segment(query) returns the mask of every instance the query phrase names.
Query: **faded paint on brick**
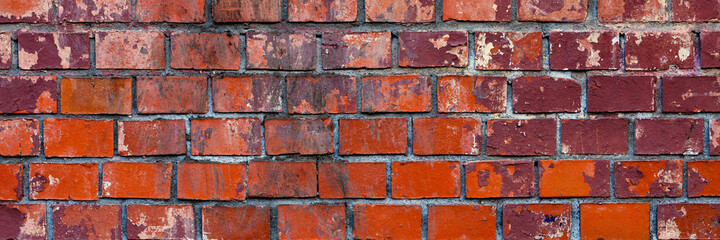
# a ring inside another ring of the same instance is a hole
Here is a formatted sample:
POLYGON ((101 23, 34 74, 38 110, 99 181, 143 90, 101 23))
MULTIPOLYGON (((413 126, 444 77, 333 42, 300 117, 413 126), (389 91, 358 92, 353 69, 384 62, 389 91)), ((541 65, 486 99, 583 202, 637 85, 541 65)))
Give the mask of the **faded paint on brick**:
POLYGON ((192 205, 127 205, 127 234, 129 239, 192 239, 195 237, 194 214, 192 205))
POLYGON ((535 0, 518 0, 517 4, 518 6, 518 20, 521 21, 557 22, 583 22, 585 19, 588 5, 587 0, 571 0, 557 1, 535 0))
POLYGON ((340 69, 363 68, 390 68, 392 63, 392 52, 391 48, 392 42, 390 32, 359 32, 355 33, 331 33, 323 34, 322 41, 322 57, 324 69, 340 69))
POLYGON ((531 238, 534 239, 545 239, 568 240, 570 239, 572 223, 572 208, 571 204, 505 204, 503 207, 503 236, 509 240, 518 240, 531 238))
POLYGON ((0 156, 36 156, 39 154, 41 145, 40 141, 39 126, 39 121, 35 119, 0 119, 0 145, 0 156))
POLYGON ((672 203, 670 204, 659 204, 657 207, 657 239, 715 239, 720 238, 720 227, 716 223, 718 218, 720 218, 720 205, 715 203, 672 203))
POLYGON ((398 63, 400 67, 464 67, 468 65, 468 45, 467 47, 468 36, 467 32, 453 31, 439 32, 402 32, 398 33, 399 51, 398 63))
POLYGON ((247 69, 254 69, 293 70, 315 70, 316 46, 316 39, 314 35, 309 33, 295 33, 291 34, 270 32, 249 32, 247 35, 247 69))
POLYGON ((195 119, 191 120, 191 151, 193 155, 260 155, 261 147, 261 119, 252 118, 222 119, 195 119))
POLYGON ((666 8, 667 8, 667 0, 661 0, 636 1, 632 0, 604 0, 602 1, 598 1, 598 17, 600 22, 605 23, 645 22, 659 22, 666 21, 669 19, 666 8))
POLYGON ((0 238, 5 239, 17 239, 38 240, 42 240, 46 239, 46 206, 43 204, 2 204, 0 207, 0 219, 3 219, 3 226, 0 230, 0 238))
POLYGON ((65 21, 70 22, 129 22, 131 6, 129 1, 125 0, 57 0, 58 16, 58 21, 63 22, 65 21))
POLYGON ((535 195, 535 174, 533 161, 476 161, 465 163, 466 187, 466 194, 467 198, 490 198, 513 197, 531 197, 535 195))
POLYGON ((96 44, 96 52, 101 53, 96 55, 96 66, 100 69, 165 69, 164 35, 159 32, 131 31, 118 31, 116 32, 99 32, 95 34, 96 44))
POLYGON ((143 114, 172 113, 206 113, 208 110, 208 82, 206 76, 186 77, 161 76, 163 77, 137 77, 136 86, 137 107, 138 113, 143 114))
POLYGON ((122 239, 121 220, 121 205, 56 205, 52 207, 53 229, 53 235, 54 239, 70 240, 73 239, 122 239))
POLYGON ((239 35, 235 34, 213 33, 175 33, 171 35, 171 44, 172 58, 171 67, 177 69, 206 69, 237 70, 240 68, 240 40, 239 35))
POLYGON ((19 32, 16 34, 18 41, 18 63, 20 68, 25 70, 48 69, 90 69, 90 33, 46 33, 24 32, 19 32))
POLYGON ((506 22, 510 21, 512 17, 511 8, 511 0, 443 0, 443 20, 446 21, 450 20, 465 21, 497 21, 506 22))
POLYGON ((435 17, 435 4, 434 0, 367 0, 365 3, 366 22, 390 22, 413 23, 418 23, 433 22, 435 17))
POLYGON ((370 76, 362 78, 362 112, 427 112, 431 110, 431 94, 430 94, 432 83, 429 76, 419 75, 402 75, 398 76, 370 76))
POLYGON ((213 20, 216 22, 280 22, 281 18, 281 0, 212 0, 213 7, 212 11, 213 15, 213 20))
POLYGON ((12 63, 12 42, 11 35, 10 33, 0 32, 0 69, 8 69, 11 67, 12 63))
POLYGON ((334 152, 333 144, 334 128, 333 122, 326 117, 325 119, 270 119, 265 121, 266 154, 271 155, 297 154, 304 155, 313 155, 328 154, 334 152))
POLYGON ((356 77, 352 76, 318 75, 320 76, 295 76, 287 77, 287 105, 289 114, 310 114, 333 113, 355 113, 357 110, 357 81, 356 77))
POLYGON ((555 147, 556 141, 556 123, 554 119, 530 119, 526 120, 506 119, 490 119, 487 124, 487 155, 494 155, 525 156, 551 155, 555 155, 556 151, 555 147))
POLYGON ((17 22, 36 23, 45 23, 50 22, 50 18, 53 14, 53 0, 32 0, 28 1, 22 0, 0 0, 0 6, 4 6, 0 11, 0 23, 13 23, 17 22))
POLYGON ((550 68, 556 70, 585 70, 608 69, 617 69, 619 66, 620 51, 619 46, 619 33, 611 31, 605 31, 601 32, 550 32, 550 68))
POLYGON ((663 160, 661 161, 621 161, 615 162, 614 170, 615 182, 615 194, 618 198, 641 197, 678 197, 682 196, 683 188, 683 164, 681 160, 663 160))
POLYGON ((480 70, 542 70, 542 32, 479 32, 474 34, 476 38, 475 45, 475 56, 476 68, 480 70))
POLYGON ((290 22, 354 22, 357 18, 357 0, 289 0, 288 5, 288 17, 290 22))
POLYGON ((507 85, 507 78, 503 77, 473 76, 444 76, 438 78, 438 112, 506 112, 507 85))
POLYGON ((282 112, 283 88, 282 81, 276 76, 252 76, 238 77, 226 76, 224 77, 214 77, 212 81, 213 101, 213 110, 217 112, 282 112))
POLYGON ((668 69, 672 66, 682 69, 689 69, 693 68, 695 56, 692 35, 689 31, 661 32, 636 31, 626 32, 626 70, 664 70, 668 69))
POLYGON ((11 76, 13 77, 0 76, 0 113, 57 113, 58 89, 56 76, 47 76, 11 76))
POLYGON ((29 198, 33 200, 44 199, 71 200, 98 200, 98 184, 99 179, 98 164, 94 163, 65 164, 57 163, 35 163, 30 165, 29 194, 29 198))

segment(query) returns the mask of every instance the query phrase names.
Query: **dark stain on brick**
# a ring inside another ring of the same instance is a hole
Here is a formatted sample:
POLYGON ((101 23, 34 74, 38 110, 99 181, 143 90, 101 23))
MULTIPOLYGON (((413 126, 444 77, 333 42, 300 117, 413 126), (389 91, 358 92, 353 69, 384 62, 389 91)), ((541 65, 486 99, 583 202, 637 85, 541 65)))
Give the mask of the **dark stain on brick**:
POLYGON ((443 66, 454 67, 462 67, 467 66, 468 62, 468 45, 467 47, 468 36, 467 32, 453 31, 439 32, 400 32, 398 35, 399 41, 399 66, 404 67, 439 67, 443 66))
POLYGON ((292 114, 296 113, 303 114, 328 113, 352 113, 356 112, 357 102, 356 78, 348 76, 302 76, 298 77, 287 77, 287 95, 288 112, 292 114))
POLYGON ((30 191, 31 195, 42 192, 46 187, 49 182, 47 178, 37 173, 32 177, 29 182, 30 191))
POLYGON ((619 33, 611 31, 596 32, 550 32, 550 68, 556 70, 583 70, 606 69, 617 69, 619 66, 619 57, 620 53, 619 46, 619 33))
POLYGON ((53 113, 57 111, 57 103, 58 93, 57 80, 53 77, 26 77, 19 76, 15 77, 0 77, 0 113, 53 113))
POLYGON ((487 140, 487 151, 488 155, 523 155, 527 156, 542 155, 554 155, 556 152, 555 143, 556 145, 556 135, 555 137, 556 125, 555 120, 551 119, 534 119, 526 120, 504 119, 494 119, 488 121, 487 140))
POLYGON ((688 167, 687 176, 688 177, 687 184, 687 195, 690 197, 694 197, 701 196, 701 195, 705 189, 705 186, 709 183, 705 177, 704 177, 696 170, 694 168, 688 167))
POLYGON ((6 205, 0 205, 0 227, 0 237, 11 239, 20 236, 22 226, 23 226, 27 216, 16 208, 10 207, 6 205))
POLYGON ((502 162, 495 162, 491 163, 493 166, 493 171, 501 176, 502 181, 501 190, 501 197, 529 197, 533 196, 535 191, 534 184, 534 166, 533 162, 500 161, 502 162))
POLYGON ((614 172, 616 179, 616 194, 619 197, 637 197, 639 192, 634 192, 628 191, 631 185, 637 185, 642 177, 645 175, 640 171, 638 166, 623 167, 616 165, 614 172))
POLYGON ((609 183, 610 169, 608 160, 594 160, 594 172, 592 176, 590 176, 584 172, 582 173, 584 178, 584 182, 587 183, 590 189, 589 196, 604 197, 609 196, 609 183))
POLYGON ((569 204, 506 204, 503 209, 503 215, 504 239, 512 240, 527 239, 564 239, 569 238, 572 218, 569 204))

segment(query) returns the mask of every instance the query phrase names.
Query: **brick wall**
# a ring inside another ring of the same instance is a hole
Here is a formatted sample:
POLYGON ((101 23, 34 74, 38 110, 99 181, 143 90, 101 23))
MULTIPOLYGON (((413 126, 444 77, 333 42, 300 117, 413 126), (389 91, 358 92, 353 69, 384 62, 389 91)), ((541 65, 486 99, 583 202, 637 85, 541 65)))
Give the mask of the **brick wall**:
POLYGON ((720 24, 720 0, 281 0, 0 0, 0 235, 2 239, 435 239, 720 239, 720 117, 720 24))

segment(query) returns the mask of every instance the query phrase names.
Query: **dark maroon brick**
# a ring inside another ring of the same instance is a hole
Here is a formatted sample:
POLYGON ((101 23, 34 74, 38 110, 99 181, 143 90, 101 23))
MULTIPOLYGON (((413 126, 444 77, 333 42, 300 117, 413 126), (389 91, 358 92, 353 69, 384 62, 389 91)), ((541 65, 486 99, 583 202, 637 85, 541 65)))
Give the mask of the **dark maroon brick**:
POLYGON ((512 197, 532 197, 535 192, 535 173, 533 161, 513 161, 479 161, 469 162, 465 164, 466 183, 467 198, 489 198, 512 197))
POLYGON ((392 66, 391 32, 358 32, 356 33, 331 33, 323 34, 322 39, 322 51, 323 69, 329 69, 362 68, 388 68, 392 66))
POLYGON ((476 68, 480 70, 542 70, 543 49, 542 44, 542 32, 479 32, 475 34, 476 40, 475 44, 476 68))
POLYGON ((716 22, 720 20, 720 1, 714 0, 672 0, 672 12, 674 22, 716 22))
POLYGON ((635 125, 635 154, 642 155, 674 154, 693 155, 697 155, 703 153, 704 144, 703 140, 704 128, 703 119, 685 119, 637 119, 635 125))
POLYGON ((567 154, 625 154, 628 150, 628 119, 606 118, 602 119, 563 119, 561 129, 561 152, 567 154))
POLYGON ((54 239, 66 240, 64 239, 122 239, 121 220, 121 205, 57 205, 53 207, 52 218, 54 239))
POLYGON ((507 204, 503 206, 503 239, 510 240, 539 239, 545 239, 545 237, 552 239, 570 239, 572 223, 572 204, 507 204))
POLYGON ((46 206, 43 204, 2 204, 0 207, 0 221, 3 225, 0 229, 0 239, 42 240, 47 239, 46 234, 46 206))
POLYGON ((668 20, 667 4, 667 0, 645 0, 641 1, 631 0, 605 0, 601 1, 598 1, 597 9, 599 22, 604 23, 616 23, 639 22, 664 22, 668 20))
POLYGON ((720 218, 720 204, 714 203, 671 203, 667 204, 657 204, 657 237, 662 240, 669 239, 720 239, 720 227, 717 223, 720 218))
POLYGON ((631 31, 626 34, 626 70, 664 70, 669 69, 671 65, 681 69, 688 69, 693 68, 695 55, 692 37, 690 31, 658 32, 649 32, 631 31))
POLYGON ((67 21, 68 22, 129 22, 131 6, 130 1, 124 0, 103 0, 99 1, 85 0, 56 0, 58 9, 58 21, 61 22, 67 21))
POLYGON ((89 69, 90 65, 90 37, 89 33, 47 33, 25 32, 17 32, 18 46, 18 63, 20 68, 28 70, 43 69, 89 69))
POLYGON ((619 198, 642 197, 678 197, 682 196, 683 188, 683 164, 682 160, 662 160, 660 161, 621 161, 615 162, 614 170, 615 182, 615 196, 619 198))
POLYGON ((517 0, 518 21, 560 22, 583 22, 586 17, 588 4, 586 0, 564 0, 560 1, 554 0, 517 0))
POLYGON ((50 19, 53 14, 53 0, 34 0, 30 1, 20 0, 2 0, 0 3, 1 8, 0 9, 0 23, 14 23, 18 22, 35 23, 45 23, 50 22, 50 19))
POLYGON ((557 78, 539 76, 537 77, 518 77, 513 80, 513 111, 516 113, 536 113, 559 112, 580 112, 581 97, 581 87, 579 83, 573 79, 557 78))
POLYGON ((690 113, 699 112, 720 112, 720 85, 719 78, 714 76, 705 76, 701 77, 667 77, 663 78, 662 93, 663 91, 663 103, 662 107, 663 112, 690 113))
POLYGON ((702 68, 720 68, 720 32, 711 32, 705 31, 700 33, 700 49, 701 59, 700 63, 702 68))
POLYGON ((492 119, 487 122, 488 127, 487 132, 487 155, 531 156, 544 155, 555 155, 556 151, 556 121, 553 119, 529 119, 525 120, 511 119, 492 119))
POLYGON ((596 32, 551 32, 549 36, 550 46, 550 68, 554 70, 585 70, 608 69, 617 69, 619 66, 619 57, 620 53, 619 44, 619 33, 612 31, 596 32))
POLYGON ((468 63, 468 45, 467 47, 468 36, 467 32, 453 31, 447 31, 445 32, 401 32, 398 34, 399 42, 399 66, 404 67, 465 67, 468 63))
POLYGON ((589 76, 587 84, 587 108, 588 112, 650 112, 655 111, 655 102, 657 77, 653 76, 589 76))
POLYGON ((338 76, 327 75, 323 76, 309 76, 287 77, 287 93, 288 97, 287 102, 288 108, 288 112, 292 114, 309 114, 332 113, 355 113, 357 110, 357 91, 356 78, 351 76, 338 76))
POLYGON ((57 79, 55 76, 22 76, 6 77, 0 76, 0 113, 57 113, 58 92, 57 79))
POLYGON ((301 33, 293 34, 270 32, 249 32, 247 35, 246 47, 247 63, 247 69, 297 70, 315 70, 316 46, 316 39, 314 35, 310 33, 301 33))

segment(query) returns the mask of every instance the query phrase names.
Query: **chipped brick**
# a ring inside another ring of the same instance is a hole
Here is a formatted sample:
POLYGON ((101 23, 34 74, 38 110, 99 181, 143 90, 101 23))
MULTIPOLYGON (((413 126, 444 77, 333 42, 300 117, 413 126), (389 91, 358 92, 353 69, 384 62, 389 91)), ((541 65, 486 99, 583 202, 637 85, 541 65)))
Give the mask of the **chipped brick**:
POLYGON ((112 157, 114 153, 114 133, 112 120, 63 119, 51 118, 44 120, 44 129, 43 133, 44 139, 44 152, 47 157, 112 157))
POLYGON ((429 76, 417 75, 401 75, 397 76, 371 76, 362 78, 362 112, 427 112, 431 110, 431 89, 432 83, 429 76))
POLYGON ((444 198, 460 197, 460 163, 453 161, 428 161, 424 162, 392 162, 392 196, 396 199, 444 198))
POLYGON ((651 239, 649 230, 650 226, 650 203, 584 203, 580 205, 580 225, 581 239, 651 239))
POLYGON ((171 67, 175 69, 208 69, 231 70, 238 70, 240 67, 240 39, 238 34, 220 33, 173 33, 171 36, 171 48, 172 54, 171 67))
POLYGON ((291 70, 315 70, 316 48, 316 39, 314 35, 309 33, 293 33, 289 34, 285 33, 269 32, 249 32, 247 35, 247 69, 254 69, 291 70))
POLYGON ((45 199, 68 200, 98 200, 98 188, 99 178, 98 163, 92 163, 67 164, 57 163, 34 163, 30 164, 29 181, 29 198, 33 200, 45 199))
POLYGON ((159 155, 180 155, 186 153, 185 120, 152 120, 148 121, 118 121, 117 126, 118 154, 122 156, 136 156, 159 155))
POLYGON ((505 119, 490 119, 487 124, 487 155, 531 156, 546 155, 555 155, 556 151, 555 145, 556 143, 556 123, 554 119, 529 119, 525 120, 505 119))
POLYGON ((465 163, 466 187, 466 194, 467 198, 490 198, 513 197, 530 197, 534 196, 535 190, 535 178, 534 163, 531 161, 475 161, 465 163))
POLYGON ((608 160, 539 160, 539 197, 543 198, 562 197, 609 197, 610 193, 610 168, 608 160))
POLYGON ((290 22, 354 22, 357 18, 357 0, 289 0, 288 5, 288 17, 290 22))
POLYGON ((0 113, 8 114, 9 113, 57 113, 58 89, 56 76, 47 76, 0 76, 0 113))
POLYGON ((381 162, 333 162, 331 163, 318 163, 318 182, 319 196, 324 199, 329 198, 386 198, 386 164, 381 162))
POLYGON ((248 196, 253 197, 276 198, 290 197, 299 198, 314 197, 318 195, 317 188, 317 174, 316 163, 312 162, 271 162, 255 161, 249 163, 248 192, 248 196))
POLYGON ((645 1, 623 0, 604 0, 599 2, 597 7, 599 22, 604 23, 616 23, 639 22, 663 22, 668 20, 668 15, 666 10, 667 6, 666 0, 651 0, 645 1))
POLYGON ((618 33, 613 31, 577 32, 562 32, 557 31, 549 33, 550 49, 550 68, 554 70, 585 70, 608 69, 618 69, 620 53, 619 44, 620 39, 618 33))
POLYGON ((135 31, 113 31, 111 32, 99 32, 95 34, 96 44, 96 67, 99 69, 165 69, 164 35, 159 32, 135 31))
POLYGON ((141 0, 137 0, 135 8, 136 14, 136 18, 141 22, 161 22, 184 23, 200 23, 205 21, 205 0, 191 0, 169 1, 141 0))
POLYGON ((517 4, 518 6, 518 21, 528 21, 551 22, 575 22, 579 23, 584 21, 586 17, 588 4, 586 0, 549 1, 537 0, 518 0, 517 4))
POLYGON ((678 197, 682 196, 683 188, 683 164, 681 160, 661 160, 659 161, 621 161, 615 162, 614 170, 615 182, 615 196, 619 198, 642 197, 678 197))
POLYGON ((207 78, 202 76, 192 77, 194 76, 186 77, 158 76, 156 77, 137 77, 136 85, 137 103, 138 113, 143 114, 172 113, 206 113, 208 110, 208 103, 207 78))
POLYGON ((700 34, 700 52, 701 56, 700 63, 702 68, 720 68, 720 32, 706 31, 702 31, 700 34))
POLYGON ((464 155, 476 155, 480 154, 482 143, 482 125, 480 119, 472 118, 413 118, 413 150, 415 155, 443 155, 447 154, 464 155))
POLYGON ((53 0, 35 0, 29 1, 7 0, 0 0, 0 6, 4 6, 0 11, 0 23, 17 23, 21 22, 28 23, 47 23, 51 21, 50 19, 53 14, 53 0))
POLYGON ((695 53, 692 36, 689 31, 661 32, 650 32, 632 31, 626 33, 626 70, 664 70, 668 69, 672 66, 682 69, 692 69, 694 64, 695 53))
POLYGON ((640 155, 676 154, 693 155, 703 154, 704 142, 703 138, 704 134, 704 124, 702 119, 695 119, 681 118, 679 119, 637 119, 635 123, 635 154, 640 155))
POLYGON ((133 204, 127 206, 127 237, 130 239, 193 239, 195 236, 194 211, 192 205, 139 205, 133 204))
POLYGON ((202 209, 202 219, 203 239, 270 239, 270 219, 271 211, 270 207, 264 206, 238 206, 234 207, 218 206, 204 206, 202 209))
POLYGON ((214 21, 222 23, 233 22, 281 22, 281 0, 212 0, 213 7, 212 12, 214 21))
POLYGON ((572 79, 547 77, 543 76, 538 76, 534 77, 520 77, 513 79, 513 111, 516 113, 541 113, 564 112, 580 112, 581 102, 581 87, 579 83, 572 79))
POLYGON ((411 23, 425 23, 434 22, 435 16, 435 0, 367 0, 365 3, 366 22, 388 22, 411 23))
POLYGON ((129 1, 125 0, 93 0, 95 1, 84 0, 80 1, 76 0, 56 0, 58 9, 58 21, 63 22, 130 22, 130 17, 131 5, 129 1))
POLYGON ((542 51, 542 32, 478 32, 474 34, 476 38, 475 45, 475 56, 476 68, 480 70, 541 70, 543 54, 542 51))
POLYGON ((511 0, 482 0, 478 1, 474 0, 443 0, 443 20, 446 21, 450 20, 465 21, 495 21, 506 22, 510 21, 512 17, 511 8, 511 0))
POLYGON ((278 231, 279 239, 344 239, 346 235, 345 220, 345 205, 278 205, 278 231))
POLYGON ((29 32, 18 32, 16 36, 18 40, 18 64, 20 68, 26 70, 49 69, 90 69, 90 37, 89 33, 51 33, 29 32))
POLYGON ((705 77, 664 77, 662 86, 663 100, 662 108, 663 112, 687 113, 710 112, 720 112, 720 78, 713 76, 707 76, 705 77))
POLYGON ((428 207, 428 240, 439 239, 466 239, 491 240, 495 240, 496 207, 485 205, 432 205, 428 207))
POLYGON ((0 119, 0 156, 36 156, 40 153, 41 141, 40 143, 39 125, 39 121, 35 119, 0 119))
POLYGON ((655 100, 656 95, 657 77, 653 76, 589 76, 587 83, 587 112, 654 112, 656 103, 655 100))
POLYGON ((169 199, 171 194, 170 189, 172 174, 172 164, 165 162, 148 163, 138 162, 108 162, 103 164, 102 174, 103 178, 102 186, 103 188, 103 197, 108 198, 139 198, 162 199, 169 199))
MULTIPOLYGON (((23 196, 23 165, 19 164, 0 164, 0 200, 5 201, 18 201, 22 200, 23 196)), ((2 230, 0 230, 0 235, 2 235, 2 230)), ((3 219, 1 215, 0 219, 3 219)))
POLYGON ((720 119, 716 119, 711 121, 710 126, 710 134, 709 138, 710 146, 710 155, 720 155, 720 119))
POLYGON ((0 231, 0 238, 5 239, 15 239, 38 240, 42 240, 47 239, 46 234, 46 206, 43 204, 2 204, 0 207, 0 219, 3 219, 3 227, 0 231))
POLYGON ((503 207, 503 233, 504 239, 511 240, 534 239, 570 239, 571 235, 572 219, 572 208, 571 204, 505 204, 503 207))
POLYGON ((181 199, 206 200, 245 200, 246 194, 247 168, 245 164, 198 163, 185 162, 187 163, 179 163, 177 169, 177 197, 181 199))
POLYGON ((53 238, 61 240, 84 239, 110 239, 117 240, 122 239, 121 220, 121 205, 55 205, 52 212, 53 234, 53 238))
POLYGON ((705 196, 712 197, 720 196, 720 161, 687 161, 687 197, 701 197, 705 196))
MULTIPOLYGON (((9 33, 4 32, 0 32, 0 69, 8 69, 11 67, 12 63, 12 43, 11 34, 9 33)), ((1 15, 0 18, 2 18, 1 15)))
POLYGON ((283 87, 282 82, 277 76, 257 76, 235 77, 225 76, 227 77, 214 77, 212 81, 213 101, 213 110, 216 112, 282 112, 283 87))
POLYGON ((316 155, 333 153, 334 123, 329 119, 323 119, 270 119, 265 121, 265 125, 266 151, 268 155, 297 154, 304 155, 316 155))
POLYGON ((332 113, 355 113, 357 110, 357 78, 352 76, 322 75, 320 76, 295 76, 287 77, 287 98, 288 112, 291 114, 309 114, 332 113))
POLYGON ((261 151, 261 119, 253 118, 224 119, 195 119, 191 120, 191 153, 194 155, 260 155, 261 151))
POLYGON ((353 237, 356 239, 421 239, 422 235, 421 228, 422 220, 421 207, 418 205, 385 205, 357 204, 354 208, 354 218, 353 237))
POLYGON ((367 68, 390 68, 392 64, 392 48, 391 32, 354 32, 352 33, 327 33, 322 35, 322 60, 324 69, 344 69, 367 68))
POLYGON ((673 22, 716 22, 720 21, 720 2, 715 0, 672 0, 673 22))
POLYGON ((438 79, 438 112, 505 112, 506 108, 507 88, 507 78, 503 77, 471 76, 443 76, 438 79))
POLYGON ((455 31, 444 31, 440 32, 402 32, 398 33, 399 49, 398 63, 400 67, 464 67, 468 65, 468 45, 467 47, 468 36, 467 32, 455 31))
POLYGON ((628 120, 615 118, 599 118, 597 119, 563 119, 561 129, 561 151, 565 154, 624 154, 628 152, 628 120))
POLYGON ((339 145, 339 153, 343 155, 368 154, 405 154, 407 151, 407 120, 403 118, 384 118, 380 119, 339 119, 339 132, 340 136, 339 145))
POLYGON ((132 79, 128 78, 62 78, 60 83, 61 91, 61 113, 66 114, 120 114, 127 115, 131 114, 132 108, 132 79))
POLYGON ((657 209, 657 239, 716 239, 720 238, 720 226, 717 225, 717 219, 720 218, 720 204, 712 203, 673 203, 669 204, 658 204, 657 209))

